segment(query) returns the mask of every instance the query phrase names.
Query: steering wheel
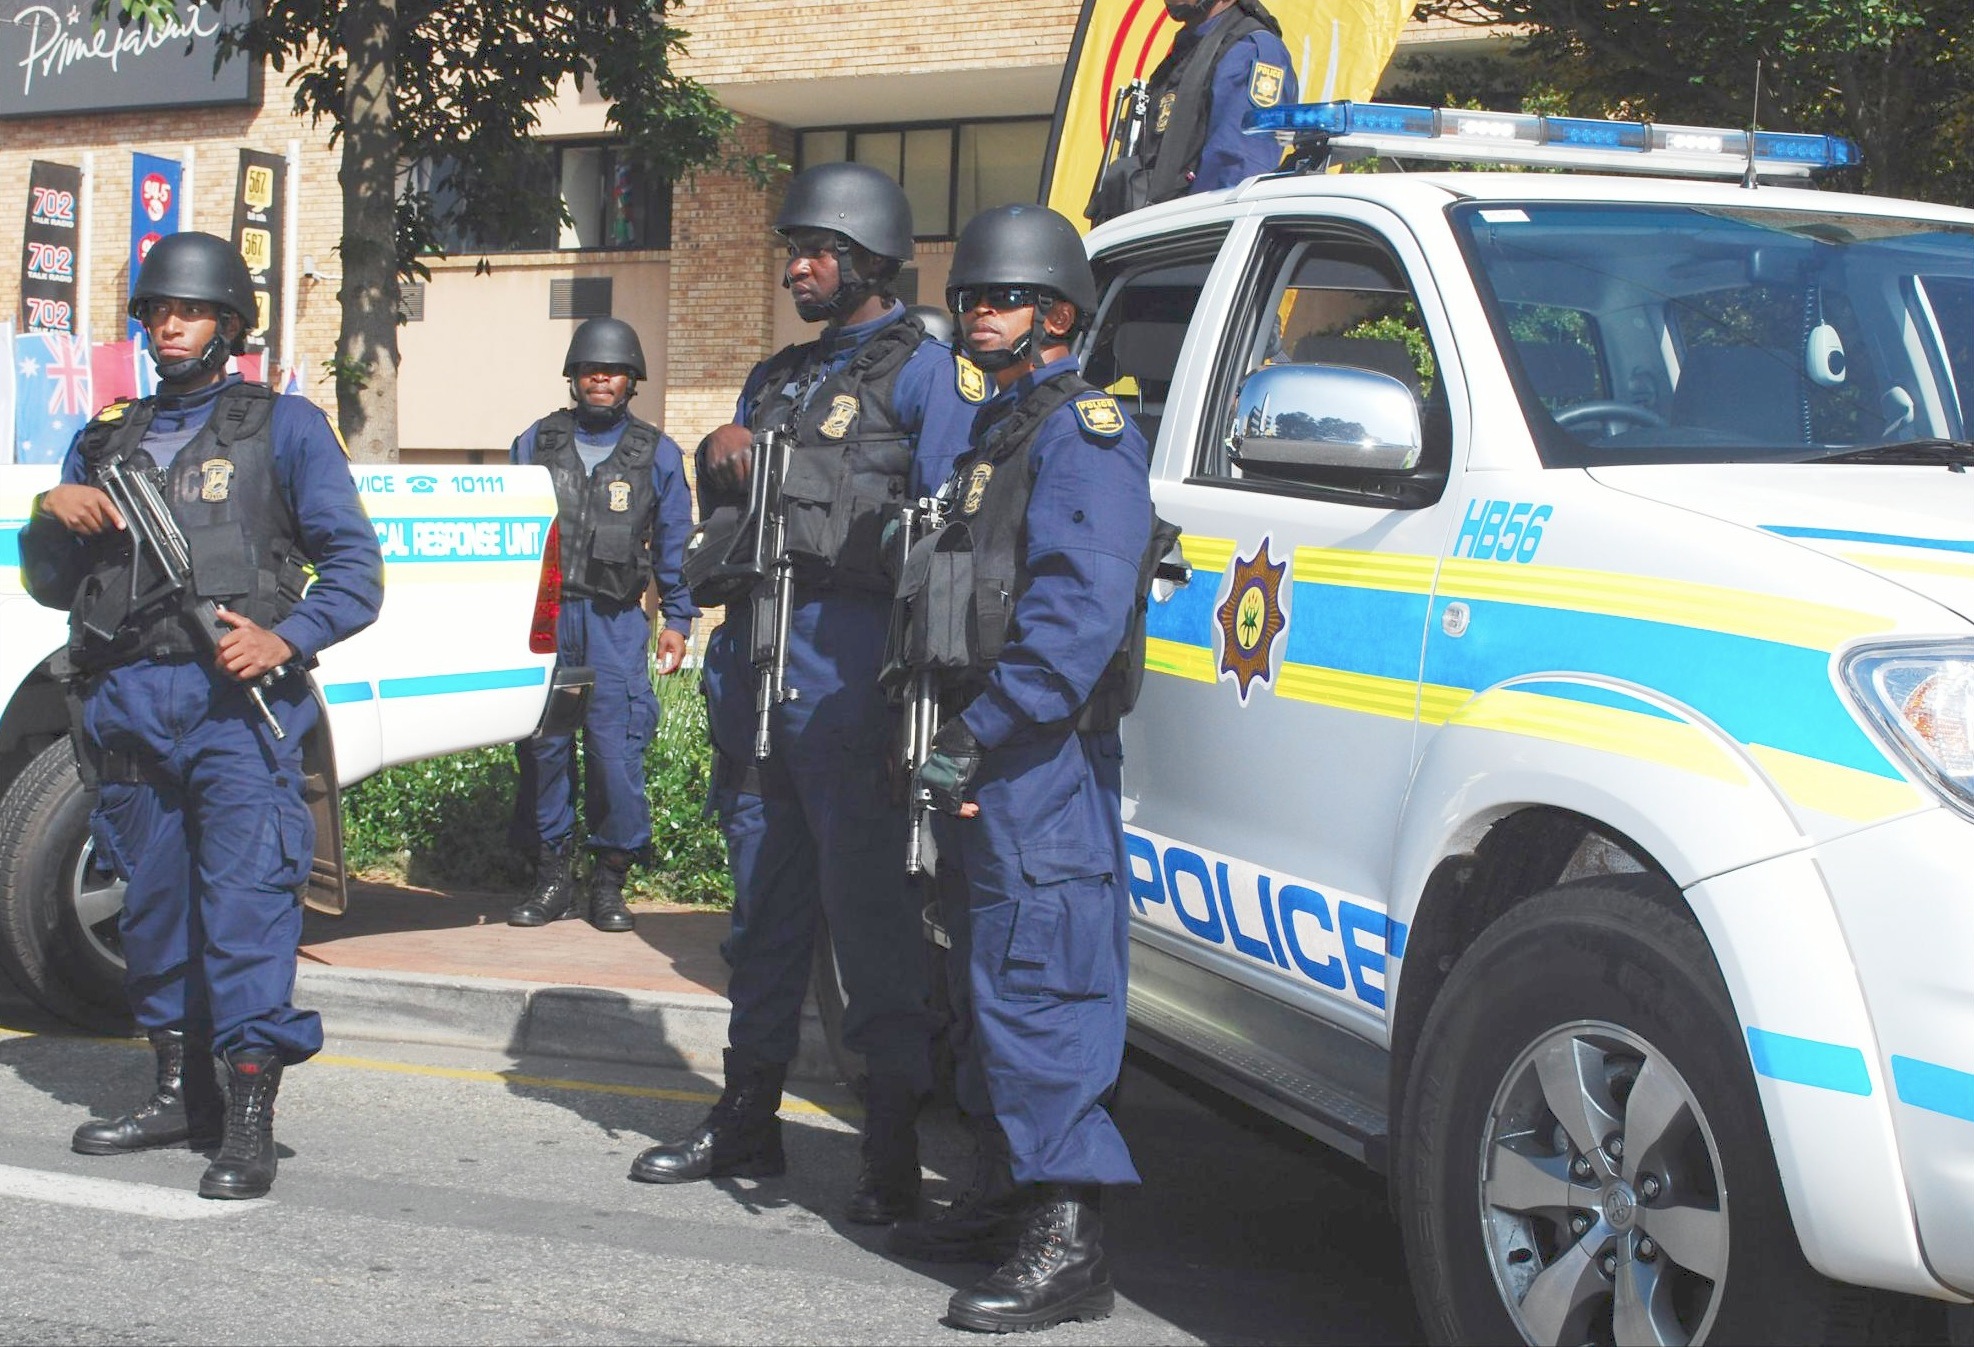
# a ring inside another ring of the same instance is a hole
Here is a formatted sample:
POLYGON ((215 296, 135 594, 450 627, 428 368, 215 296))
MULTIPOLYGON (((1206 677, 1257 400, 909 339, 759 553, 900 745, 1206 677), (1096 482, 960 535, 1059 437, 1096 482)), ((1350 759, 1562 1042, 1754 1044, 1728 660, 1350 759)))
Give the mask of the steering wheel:
POLYGON ((1553 415, 1553 419, 1559 427, 1572 428, 1583 422, 1600 420, 1606 423, 1606 434, 1617 434, 1626 424, 1639 428, 1664 428, 1668 423, 1666 418, 1648 408, 1632 403, 1614 400, 1595 400, 1578 404, 1553 415))

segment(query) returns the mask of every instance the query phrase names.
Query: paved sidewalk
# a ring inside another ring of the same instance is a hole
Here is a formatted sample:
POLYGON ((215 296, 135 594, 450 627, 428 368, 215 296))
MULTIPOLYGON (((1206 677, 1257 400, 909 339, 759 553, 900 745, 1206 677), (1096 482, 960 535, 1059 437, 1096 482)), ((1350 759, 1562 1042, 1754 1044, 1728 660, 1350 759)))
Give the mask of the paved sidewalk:
MULTIPOLYGON (((633 933, 605 934, 576 919, 537 928, 514 928, 504 923, 515 896, 355 883, 348 913, 341 918, 307 914, 295 1003, 321 1012, 333 1034, 718 1072, 729 1007, 724 995, 728 970, 718 947, 730 924, 725 912, 634 903, 637 927, 633 933)), ((801 1050, 790 1077, 817 1081, 835 1075, 813 1004, 805 1014, 801 1050)))

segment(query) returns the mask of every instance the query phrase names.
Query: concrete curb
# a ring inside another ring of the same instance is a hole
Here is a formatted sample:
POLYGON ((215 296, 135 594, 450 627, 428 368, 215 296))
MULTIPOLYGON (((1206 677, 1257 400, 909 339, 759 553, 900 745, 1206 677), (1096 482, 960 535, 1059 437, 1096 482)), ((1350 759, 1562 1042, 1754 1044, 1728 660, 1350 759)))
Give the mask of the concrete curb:
MULTIPOLYGON (((517 1056, 556 1056, 720 1074, 731 1003, 717 995, 655 992, 460 976, 441 976, 303 964, 298 974, 295 1003, 320 1012, 331 1035, 364 1040, 415 1042, 502 1052, 517 1056)), ((804 1006, 799 1053, 787 1072, 791 1080, 836 1080, 837 1074, 820 1021, 811 1006, 804 1006)))

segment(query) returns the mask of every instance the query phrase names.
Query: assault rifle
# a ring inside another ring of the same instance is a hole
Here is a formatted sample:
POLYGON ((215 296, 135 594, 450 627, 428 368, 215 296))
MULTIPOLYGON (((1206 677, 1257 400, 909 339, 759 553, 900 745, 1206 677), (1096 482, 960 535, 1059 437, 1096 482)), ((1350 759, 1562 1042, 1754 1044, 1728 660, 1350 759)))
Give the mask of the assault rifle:
POLYGON ((1147 176, 1139 157, 1149 112, 1149 85, 1144 79, 1134 79, 1116 91, 1101 164, 1085 214, 1094 224, 1101 224, 1147 204, 1147 176))
MULTIPOLYGON (((910 794, 908 809, 909 824, 907 875, 918 876, 926 872, 926 823, 932 795, 918 784, 918 773, 930 756, 932 740, 938 728, 939 706, 937 672, 926 667, 913 670, 903 707, 903 764, 910 794)), ((941 497, 928 497, 902 509, 897 533, 901 541, 901 557, 908 557, 917 543, 936 532, 944 524, 945 502, 941 497)))
MULTIPOLYGON (((216 651, 221 640, 234 629, 221 619, 215 601, 198 596, 194 587, 191 558, 188 544, 149 473, 130 468, 114 460, 101 468, 96 479, 124 520, 132 551, 128 611, 133 613, 176 597, 187 620, 211 651, 216 651), (160 579, 149 590, 141 589, 146 554, 154 559, 160 579)), ((285 664, 244 685, 248 696, 276 739, 285 739, 286 733, 267 703, 262 691, 289 670, 285 664)))
POLYGON ((787 508, 783 489, 791 445, 790 436, 783 430, 766 430, 755 437, 750 475, 750 518, 753 534, 753 556, 768 580, 765 592, 757 591, 754 599, 752 661, 756 674, 756 761, 765 760, 771 755, 772 711, 780 703, 798 700, 798 691, 786 685, 786 664, 793 604, 793 563, 786 550, 787 508))

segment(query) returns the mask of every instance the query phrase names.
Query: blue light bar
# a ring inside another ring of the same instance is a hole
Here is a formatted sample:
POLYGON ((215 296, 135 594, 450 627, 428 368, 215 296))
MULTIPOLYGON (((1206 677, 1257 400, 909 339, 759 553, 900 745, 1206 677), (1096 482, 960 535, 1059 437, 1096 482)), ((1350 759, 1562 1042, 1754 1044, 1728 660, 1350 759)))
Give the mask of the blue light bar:
POLYGON ((1328 132, 1332 137, 1355 134, 1407 135, 1429 138, 1438 133, 1435 109, 1421 106, 1340 101, 1282 106, 1248 112, 1243 128, 1250 133, 1285 131, 1298 132, 1328 132))
MULTIPOLYGON (((1750 134, 1745 130, 1527 114, 1506 114, 1460 109, 1337 100, 1251 111, 1243 124, 1248 133, 1280 135, 1283 139, 1322 133, 1335 149, 1460 161, 1493 162, 1700 177, 1739 178, 1750 161, 1750 134)), ((1858 165, 1862 157, 1855 143, 1835 136, 1757 131, 1751 139, 1756 170, 1773 175, 1805 176, 1819 170, 1858 165)))

